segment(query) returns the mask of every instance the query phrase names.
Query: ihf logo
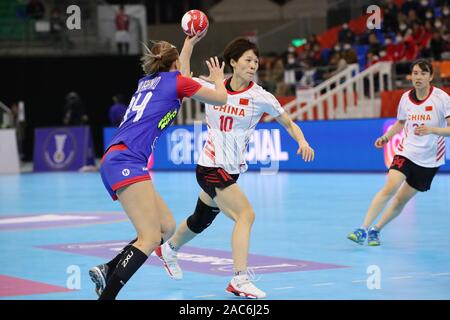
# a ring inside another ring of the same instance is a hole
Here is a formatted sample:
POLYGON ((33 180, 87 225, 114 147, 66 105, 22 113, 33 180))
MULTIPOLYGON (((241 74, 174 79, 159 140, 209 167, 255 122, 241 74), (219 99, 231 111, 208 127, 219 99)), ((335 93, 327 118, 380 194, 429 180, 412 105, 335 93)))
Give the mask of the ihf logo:
POLYGON ((76 140, 74 136, 68 131, 64 130, 57 130, 50 133, 47 138, 44 144, 43 150, 44 154, 44 158, 46 162, 51 168, 56 169, 63 169, 67 167, 74 161, 76 152, 76 140))
POLYGON ((125 176, 125 177, 130 175, 130 170, 128 169, 123 169, 122 171, 122 175, 125 176))

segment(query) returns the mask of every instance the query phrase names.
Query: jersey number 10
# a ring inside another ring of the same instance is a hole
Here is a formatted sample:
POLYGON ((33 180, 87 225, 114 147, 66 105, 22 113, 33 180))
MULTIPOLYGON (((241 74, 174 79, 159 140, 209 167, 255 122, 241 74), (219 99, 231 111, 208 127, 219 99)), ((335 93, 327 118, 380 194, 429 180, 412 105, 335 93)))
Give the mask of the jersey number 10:
POLYGON ((226 132, 231 131, 233 123, 233 118, 229 116, 225 117, 223 114, 221 117, 220 115, 220 130, 226 132))

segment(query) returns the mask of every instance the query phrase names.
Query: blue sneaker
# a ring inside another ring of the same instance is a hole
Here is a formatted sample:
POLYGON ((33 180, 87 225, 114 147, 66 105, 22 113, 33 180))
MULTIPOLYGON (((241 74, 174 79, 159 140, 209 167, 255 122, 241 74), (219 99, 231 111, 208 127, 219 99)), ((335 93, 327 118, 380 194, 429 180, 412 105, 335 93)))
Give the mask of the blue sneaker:
POLYGON ((361 245, 363 245, 367 237, 367 233, 365 229, 361 228, 358 228, 353 232, 348 235, 347 238, 361 245))
POLYGON ((369 229, 368 234, 368 245, 371 246, 378 246, 380 245, 379 234, 381 232, 373 227, 369 229))

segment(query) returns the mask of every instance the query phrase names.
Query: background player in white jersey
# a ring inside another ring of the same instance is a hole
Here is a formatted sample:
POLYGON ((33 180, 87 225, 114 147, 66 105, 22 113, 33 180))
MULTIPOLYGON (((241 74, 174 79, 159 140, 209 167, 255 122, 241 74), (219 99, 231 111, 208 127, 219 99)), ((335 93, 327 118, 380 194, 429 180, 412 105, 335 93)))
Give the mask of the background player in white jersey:
POLYGON ((205 108, 208 128, 208 137, 196 169, 197 180, 202 189, 194 213, 182 222, 175 234, 166 243, 154 251, 162 259, 167 272, 172 278, 182 279, 182 272, 177 263, 176 252, 185 244, 209 226, 216 216, 221 211, 235 222, 232 237, 232 254, 234 265, 234 276, 225 290, 238 296, 250 298, 264 298, 267 294, 254 286, 248 273, 247 260, 251 228, 255 218, 253 209, 246 196, 235 182, 238 178, 239 174, 247 170, 245 151, 251 135, 264 112, 274 116, 298 143, 299 147, 297 153, 302 155, 304 161, 311 161, 314 157, 314 151, 309 145, 300 129, 284 111, 275 97, 253 82, 258 66, 259 51, 256 45, 244 38, 238 38, 229 43, 224 51, 225 62, 233 71, 232 77, 224 80, 228 93, 227 105, 221 106, 207 104, 205 108))
POLYGON ((403 129, 405 135, 398 147, 398 151, 395 156, 389 170, 388 178, 384 187, 375 195, 369 208, 362 226, 348 235, 349 239, 363 245, 367 237, 369 246, 380 246, 379 234, 381 229, 400 214, 407 202, 419 191, 423 192, 429 190, 434 176, 438 170, 445 162, 445 136, 450 136, 450 99, 447 93, 438 88, 431 86, 433 75, 432 65, 423 58, 412 63, 411 75, 414 89, 408 91, 403 94, 399 103, 397 120, 390 130, 375 141, 375 147, 382 148, 396 134, 403 129), (392 202, 382 216, 379 222, 369 229, 372 224, 388 202, 394 196, 392 202))

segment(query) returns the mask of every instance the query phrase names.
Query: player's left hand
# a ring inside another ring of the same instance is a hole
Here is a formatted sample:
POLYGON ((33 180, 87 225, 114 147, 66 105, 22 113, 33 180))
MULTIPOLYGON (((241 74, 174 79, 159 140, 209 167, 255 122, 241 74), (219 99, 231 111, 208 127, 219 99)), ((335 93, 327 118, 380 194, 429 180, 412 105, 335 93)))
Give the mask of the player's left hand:
POLYGON ((309 145, 306 140, 304 140, 299 143, 299 147, 297 151, 297 154, 301 154, 302 155, 302 159, 306 162, 309 162, 314 160, 314 151, 309 145))
POLYGON ((427 135, 432 133, 432 128, 424 125, 420 125, 422 126, 419 126, 414 129, 414 133, 417 135, 422 136, 427 135))

